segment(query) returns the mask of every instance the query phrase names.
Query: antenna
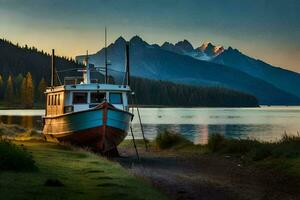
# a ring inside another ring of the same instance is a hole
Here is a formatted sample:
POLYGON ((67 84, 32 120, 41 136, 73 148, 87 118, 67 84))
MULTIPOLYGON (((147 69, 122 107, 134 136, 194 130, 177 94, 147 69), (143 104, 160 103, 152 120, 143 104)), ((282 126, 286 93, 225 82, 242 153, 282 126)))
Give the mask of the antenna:
POLYGON ((90 70, 89 66, 90 68, 89 63, 89 54, 87 49, 86 54, 86 67, 85 78, 85 82, 86 84, 90 84, 90 70))
POLYGON ((130 68, 129 63, 130 65, 129 60, 129 42, 126 42, 125 49, 125 75, 123 81, 123 85, 130 85, 130 68))
POLYGON ((109 83, 108 82, 108 70, 107 55, 107 29, 105 26, 105 84, 109 83))
POLYGON ((52 87, 56 85, 56 73, 55 58, 55 51, 56 50, 52 49, 51 65, 51 85, 52 87))
POLYGON ((85 56, 86 66, 88 64, 89 54, 88 55, 88 50, 86 50, 86 58, 85 56))

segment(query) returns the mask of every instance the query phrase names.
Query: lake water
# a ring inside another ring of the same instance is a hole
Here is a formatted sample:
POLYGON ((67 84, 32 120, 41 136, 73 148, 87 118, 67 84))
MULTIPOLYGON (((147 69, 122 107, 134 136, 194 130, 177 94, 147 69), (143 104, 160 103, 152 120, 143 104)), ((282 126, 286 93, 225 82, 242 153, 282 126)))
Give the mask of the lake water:
MULTIPOLYGON (((296 135, 299 130, 300 133, 300 107, 263 107, 259 108, 140 108, 140 111, 146 137, 149 139, 154 139, 157 133, 166 129, 172 130, 181 134, 195 143, 206 143, 210 134, 217 133, 223 134, 227 137, 240 138, 253 138, 265 141, 277 141, 286 132, 287 134, 296 135)), ((44 115, 44 110, 0 110, 0 122, 11 124, 17 124, 29 128, 42 129, 42 120, 41 116, 44 115)), ((137 115, 136 115, 133 122, 133 127, 134 133, 137 138, 141 138, 141 131, 137 115)), ((136 109, 134 114, 137 114, 136 109)))

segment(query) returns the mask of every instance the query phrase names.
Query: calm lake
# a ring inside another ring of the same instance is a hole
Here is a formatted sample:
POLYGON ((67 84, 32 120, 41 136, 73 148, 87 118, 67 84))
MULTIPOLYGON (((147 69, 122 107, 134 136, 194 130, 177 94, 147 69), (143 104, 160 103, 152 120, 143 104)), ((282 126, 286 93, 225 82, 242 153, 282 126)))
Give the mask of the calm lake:
MULTIPOLYGON (((168 129, 180 133, 195 143, 206 143, 210 134, 217 133, 223 134, 227 137, 242 138, 254 138, 265 141, 275 141, 281 138, 284 133, 296 135, 299 130, 300 133, 300 107, 263 107, 259 108, 140 108, 140 111, 146 137, 152 140, 160 130, 168 129)), ((13 124, 18 124, 27 128, 42 129, 42 120, 41 116, 44 115, 44 110, 0 110, 0 123, 13 124)), ((141 131, 136 110, 134 111, 136 115, 133 122, 133 127, 134 133, 137 138, 141 138, 141 131)))

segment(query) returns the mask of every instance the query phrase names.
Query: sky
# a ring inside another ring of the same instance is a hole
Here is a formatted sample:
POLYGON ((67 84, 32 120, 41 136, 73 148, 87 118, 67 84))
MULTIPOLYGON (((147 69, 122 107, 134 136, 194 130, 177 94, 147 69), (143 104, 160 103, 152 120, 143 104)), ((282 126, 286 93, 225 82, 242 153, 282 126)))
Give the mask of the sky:
POLYGON ((52 48, 56 49, 57 54, 72 57, 83 54, 88 50, 93 53, 104 47, 104 27, 108 27, 108 43, 114 42, 119 36, 129 39, 137 34, 149 43, 161 44, 166 41, 174 43, 187 38, 195 48, 206 42, 211 42, 216 45, 231 46, 250 56, 264 61, 270 64, 295 71, 300 72, 300 0, 294 0, 161 0, 28 0, 0 0, 0 37, 22 45, 27 44, 49 52, 52 48))

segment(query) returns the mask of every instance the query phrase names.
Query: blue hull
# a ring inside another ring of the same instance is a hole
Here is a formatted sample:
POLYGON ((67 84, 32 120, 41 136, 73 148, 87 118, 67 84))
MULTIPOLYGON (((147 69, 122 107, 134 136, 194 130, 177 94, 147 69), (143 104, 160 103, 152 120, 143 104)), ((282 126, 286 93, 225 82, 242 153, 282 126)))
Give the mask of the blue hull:
POLYGON ((131 113, 120 110, 115 108, 111 105, 106 102, 92 109, 88 110, 70 113, 51 117, 44 117, 44 125, 43 132, 48 140, 53 140, 61 142, 70 142, 70 143, 82 146, 87 146, 102 151, 106 151, 117 146, 126 136, 133 116, 131 113))

